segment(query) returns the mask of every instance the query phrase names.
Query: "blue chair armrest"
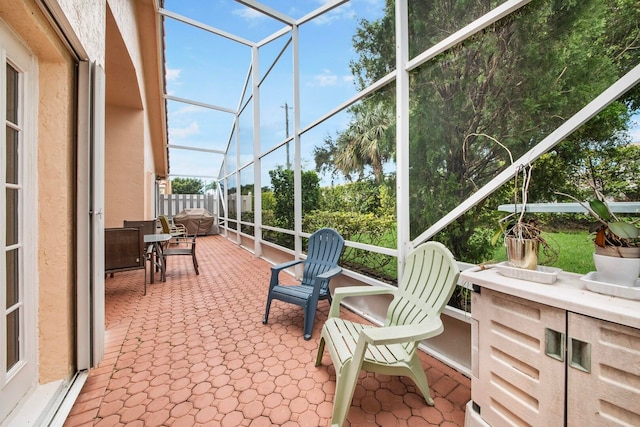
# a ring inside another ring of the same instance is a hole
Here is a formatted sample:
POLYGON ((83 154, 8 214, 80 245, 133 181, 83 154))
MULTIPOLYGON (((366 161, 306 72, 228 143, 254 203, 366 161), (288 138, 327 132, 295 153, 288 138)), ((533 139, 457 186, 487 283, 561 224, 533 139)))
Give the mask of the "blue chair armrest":
POLYGON ((334 277, 342 272, 342 267, 335 267, 321 274, 319 274, 313 278, 313 298, 318 299, 321 289, 328 285, 330 279, 334 277), (320 285, 316 286, 315 283, 319 280, 320 285))
POLYGON ((295 260, 275 265, 271 267, 271 277, 270 281, 269 290, 270 291, 279 284, 278 278, 280 271, 290 267, 304 262, 304 260, 295 260))
POLYGON ((320 290, 327 288, 327 292, 329 291, 328 288, 330 279, 336 276, 342 272, 342 267, 335 267, 330 270, 325 271, 324 273, 320 274, 313 278, 313 297, 317 299, 320 295, 320 290), (315 284, 316 282, 321 282, 317 287, 315 284))
POLYGON ((334 268, 329 270, 319 275, 316 277, 324 280, 330 279, 334 277, 342 272, 342 268, 340 267, 336 267, 334 268))
POLYGON ((275 265, 271 267, 272 272, 274 271, 278 272, 282 270, 298 264, 304 262, 305 260, 300 259, 298 260, 294 260, 287 262, 275 265))

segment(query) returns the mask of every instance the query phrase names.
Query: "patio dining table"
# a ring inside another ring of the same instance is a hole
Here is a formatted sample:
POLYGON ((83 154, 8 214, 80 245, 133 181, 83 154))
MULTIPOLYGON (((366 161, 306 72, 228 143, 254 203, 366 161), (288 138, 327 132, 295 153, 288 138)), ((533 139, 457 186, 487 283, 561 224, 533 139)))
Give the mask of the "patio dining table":
POLYGON ((155 271, 159 270, 161 275, 161 282, 166 280, 164 257, 162 255, 163 247, 163 243, 169 242, 172 236, 167 233, 159 233, 157 234, 150 234, 144 235, 144 241, 147 246, 147 252, 151 249, 150 256, 150 283, 154 284, 155 271))

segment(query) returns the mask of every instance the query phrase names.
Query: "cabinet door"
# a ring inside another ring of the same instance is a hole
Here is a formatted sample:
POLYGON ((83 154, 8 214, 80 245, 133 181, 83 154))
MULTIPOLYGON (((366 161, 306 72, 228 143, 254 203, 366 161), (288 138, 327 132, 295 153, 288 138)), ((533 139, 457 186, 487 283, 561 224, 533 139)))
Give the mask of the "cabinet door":
POLYGON ((568 343, 567 398, 567 425, 572 426, 640 426, 640 330, 572 313, 568 314, 568 328, 570 337, 568 343))
POLYGON ((474 360, 477 365, 472 380, 472 399, 480 408, 480 416, 493 427, 513 425, 518 426, 562 426, 564 422, 565 368, 564 355, 564 342, 566 323, 566 311, 543 305, 483 288, 480 294, 473 294, 472 317, 477 323, 478 330, 474 360))

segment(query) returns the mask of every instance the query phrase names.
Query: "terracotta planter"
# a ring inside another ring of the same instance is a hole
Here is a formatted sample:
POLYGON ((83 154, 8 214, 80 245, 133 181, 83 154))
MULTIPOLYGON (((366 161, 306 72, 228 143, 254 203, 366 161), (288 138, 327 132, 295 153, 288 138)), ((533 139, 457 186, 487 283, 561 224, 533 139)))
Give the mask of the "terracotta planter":
POLYGON ((537 270, 539 244, 539 240, 529 239, 523 239, 511 237, 505 237, 505 243, 507 250, 507 258, 511 265, 514 267, 532 270, 537 270))

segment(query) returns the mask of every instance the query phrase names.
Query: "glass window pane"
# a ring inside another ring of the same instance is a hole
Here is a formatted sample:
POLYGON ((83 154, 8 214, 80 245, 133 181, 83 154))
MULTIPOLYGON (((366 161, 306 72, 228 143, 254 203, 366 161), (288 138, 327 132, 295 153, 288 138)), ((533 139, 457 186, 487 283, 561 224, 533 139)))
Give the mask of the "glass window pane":
POLYGON ((18 249, 7 251, 6 256, 6 308, 9 309, 19 301, 19 284, 18 249))
POLYGON ((18 131, 8 126, 7 125, 6 132, 6 182, 16 184, 18 183, 18 131))
POLYGON ((12 245, 18 243, 18 190, 14 189, 6 189, 6 245, 12 245))
POLYGON ((7 315, 7 357, 6 370, 11 369, 19 360, 19 353, 20 355, 19 346, 19 311, 15 310, 7 315))
POLYGON ((11 65, 7 64, 6 69, 6 120, 17 125, 18 109, 18 72, 11 65))

